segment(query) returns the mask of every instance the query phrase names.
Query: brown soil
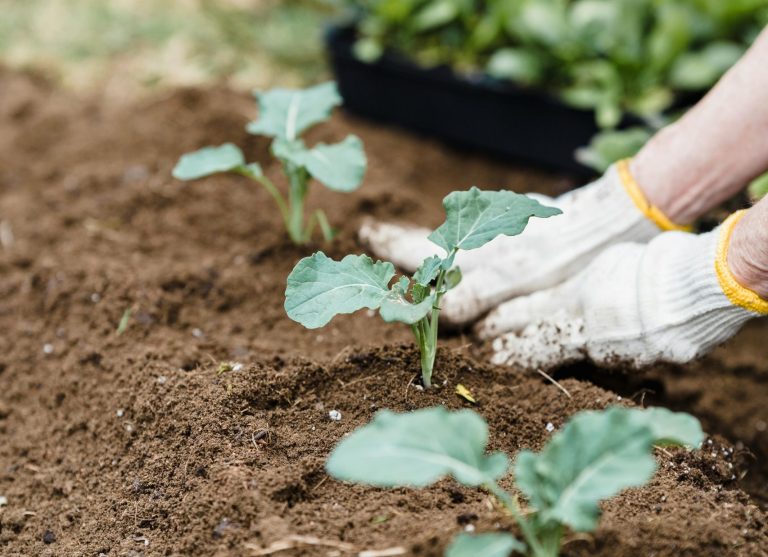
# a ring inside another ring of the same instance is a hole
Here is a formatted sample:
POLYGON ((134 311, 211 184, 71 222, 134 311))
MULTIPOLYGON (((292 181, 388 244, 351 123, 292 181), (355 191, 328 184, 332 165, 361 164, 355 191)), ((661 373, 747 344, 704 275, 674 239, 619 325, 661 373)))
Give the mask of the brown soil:
MULTIPOLYGON (((457 408, 468 404, 452 394, 459 381, 473 390, 490 425, 492 448, 512 454, 522 447, 539 448, 548 436, 547 422, 559 427, 575 411, 620 403, 649 385, 659 402, 696 413, 716 436, 698 453, 659 452, 660 471, 649 487, 628 491, 605 504, 600 528, 594 536, 570 536, 564 556, 768 556, 768 521, 757 502, 765 502, 767 440, 765 325, 755 325, 710 358, 683 368, 659 368, 637 377, 597 373, 583 366, 561 372, 612 385, 614 393, 574 377, 562 380, 572 399, 542 379, 483 364, 462 334, 446 338, 437 360, 441 389, 425 394, 410 386, 419 366, 407 330, 361 314, 338 319, 321 331, 306 331, 285 317, 281 306, 285 277, 297 258, 313 250, 288 246, 267 195, 244 180, 224 177, 186 186, 168 177, 177 155, 201 145, 233 140, 263 160, 267 144, 241 131, 255 110, 249 97, 222 89, 177 91, 134 106, 112 107, 93 99, 72 98, 36 78, 0 71, 0 231, 5 244, 0 250, 0 489, 8 504, 0 508, 0 554, 11 556, 248 555, 292 535, 314 536, 364 549, 404 546, 409 555, 438 555, 452 535, 471 522, 480 530, 512 526, 486 494, 444 482, 429 490, 378 490, 336 483, 325 475, 322 463, 337 440, 383 408, 402 410, 441 403, 457 408), (243 362, 239 371, 220 371, 220 362, 243 362), (116 326, 130 309, 127 329, 119 335, 116 326), (342 412, 340 423, 327 419, 331 409, 342 412)), ((369 215, 437 224, 443 214, 438 200, 451 190, 472 184, 556 193, 570 187, 568 181, 488 161, 341 116, 315 133, 313 139, 338 139, 351 130, 363 137, 371 164, 365 188, 351 196, 316 190, 311 203, 323 205, 342 233, 329 252, 336 256, 360 249, 353 236, 361 218, 369 215)), ((333 555, 336 547, 304 545, 277 555, 333 555)))

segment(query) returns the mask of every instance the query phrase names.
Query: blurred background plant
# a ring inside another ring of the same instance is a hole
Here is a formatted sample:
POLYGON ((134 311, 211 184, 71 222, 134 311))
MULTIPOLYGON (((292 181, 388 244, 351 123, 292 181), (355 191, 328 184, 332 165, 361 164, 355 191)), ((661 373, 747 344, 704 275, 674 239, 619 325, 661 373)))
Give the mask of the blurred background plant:
POLYGON ((58 79, 67 86, 82 89, 106 87, 128 94, 167 85, 190 85, 226 81, 232 86, 244 88, 268 88, 276 85, 299 86, 326 78, 328 74, 322 47, 323 26, 336 10, 331 0, 0 0, 0 62, 8 67, 40 70, 58 79))
POLYGON ((386 53, 394 53, 426 67, 447 66, 474 79, 509 80, 519 86, 540 89, 577 108, 594 111, 601 133, 574 154, 579 162, 601 172, 617 160, 635 154, 657 129, 677 118, 721 77, 741 56, 768 21, 768 0, 345 0, 354 13, 357 38, 354 51, 359 59, 373 63, 386 53), (635 117, 631 127, 622 129, 629 115, 635 117))
POLYGON ((652 120, 687 94, 704 92, 738 59, 768 20, 768 0, 347 0, 356 12, 358 36, 356 55, 371 62, 388 50, 398 52, 425 66, 448 65, 461 72, 485 74, 550 91, 572 106, 594 110, 600 128, 615 128, 627 112, 652 120))

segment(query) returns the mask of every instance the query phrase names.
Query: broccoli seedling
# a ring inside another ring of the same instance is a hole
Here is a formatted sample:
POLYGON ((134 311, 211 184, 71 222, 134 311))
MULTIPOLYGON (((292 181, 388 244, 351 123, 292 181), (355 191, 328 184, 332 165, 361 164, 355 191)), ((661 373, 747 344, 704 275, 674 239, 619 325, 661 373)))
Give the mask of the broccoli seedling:
POLYGON ((485 454, 488 440, 487 423, 472 410, 451 412, 441 406, 403 414, 381 411, 370 424, 358 429, 339 443, 327 461, 326 467, 330 475, 340 480, 382 487, 426 487, 449 475, 465 486, 483 487, 491 493, 510 511, 524 538, 524 544, 509 533, 498 533, 458 536, 446 552, 446 557, 506 557, 513 551, 532 557, 557 557, 566 527, 576 532, 591 532, 596 529, 600 513, 599 503, 627 488, 642 486, 652 478, 657 467, 652 447, 663 444, 700 447, 704 436, 699 423, 694 417, 660 408, 636 409, 613 407, 603 411, 587 411, 575 414, 538 454, 525 450, 518 454, 514 467, 516 487, 527 499, 530 513, 524 513, 516 496, 502 489, 497 482, 509 471, 509 458, 503 453, 485 454))
POLYGON ((321 252, 300 260, 288 276, 284 307, 290 318, 311 329, 325 326, 335 315, 351 313, 364 308, 376 310, 386 322, 401 322, 410 325, 420 351, 423 387, 430 388, 437 347, 438 326, 441 298, 461 281, 461 271, 454 264, 457 251, 479 248, 500 235, 513 236, 522 233, 531 217, 545 218, 561 213, 559 209, 544 206, 534 199, 508 191, 482 191, 475 187, 467 191, 452 192, 443 201, 447 220, 429 235, 429 239, 445 251, 446 256, 429 256, 411 277, 402 276, 390 286, 396 274, 393 263, 372 260, 368 255, 348 255, 340 261, 334 261, 321 252))
POLYGON ((239 174, 259 182, 273 198, 279 210, 290 239, 297 245, 305 244, 311 239, 315 226, 319 226, 326 241, 331 241, 334 233, 324 212, 318 209, 307 219, 305 215, 305 200, 311 177, 333 191, 348 192, 356 190, 361 183, 367 167, 362 141, 352 134, 339 143, 329 145, 320 143, 309 149, 299 136, 313 126, 328 120, 333 109, 342 103, 335 84, 330 82, 303 90, 276 89, 262 93, 256 93, 259 107, 259 118, 246 126, 248 133, 272 137, 271 152, 280 162, 288 183, 288 193, 285 197, 276 185, 267 177, 258 163, 247 163, 241 149, 231 143, 205 148, 182 156, 173 170, 173 176, 180 180, 189 181, 224 172, 239 174))

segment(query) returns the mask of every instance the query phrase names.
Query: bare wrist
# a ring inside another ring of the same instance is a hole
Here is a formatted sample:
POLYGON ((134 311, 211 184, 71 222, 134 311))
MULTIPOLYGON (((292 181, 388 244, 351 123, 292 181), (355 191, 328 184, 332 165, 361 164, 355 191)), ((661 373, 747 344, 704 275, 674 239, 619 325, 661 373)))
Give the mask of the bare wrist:
POLYGON ((768 299, 768 206, 764 202, 762 207, 756 207, 749 211, 735 226, 728 251, 728 267, 736 281, 743 286, 754 292, 764 299, 768 299))

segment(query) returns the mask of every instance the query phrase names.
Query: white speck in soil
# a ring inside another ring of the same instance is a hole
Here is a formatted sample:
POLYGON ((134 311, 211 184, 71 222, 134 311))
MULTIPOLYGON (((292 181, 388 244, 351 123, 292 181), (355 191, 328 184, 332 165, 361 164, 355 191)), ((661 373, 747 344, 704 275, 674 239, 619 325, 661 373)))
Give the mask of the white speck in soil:
POLYGON ((54 348, 53 344, 49 343, 45 343, 47 344, 44 344, 42 349, 44 354, 49 355, 53 353, 54 352, 54 348))
POLYGON ((622 400, 622 397, 621 396, 617 396, 617 400, 620 401, 622 400))
POLYGON ((765 421, 761 420, 758 420, 755 424, 755 429, 758 431, 762 432, 768 429, 768 425, 765 421))
POLYGON ((167 381, 167 377, 163 375, 157 377, 157 383, 163 385, 161 384, 165 384, 167 381))
POLYGON ((130 433, 133 432, 134 429, 132 425, 130 424, 126 424, 124 427, 126 432, 130 433))
POLYGON ((323 335, 317 335, 315 341, 316 339, 316 342, 320 343, 324 341, 324 339, 323 335))
POLYGON ((7 504, 7 498, 4 496, 0 496, 0 507, 8 505, 7 504))
POLYGON ((100 294, 96 293, 92 293, 94 294, 91 294, 90 299, 92 303, 98 303, 101 299, 101 298, 100 294))
POLYGON ((414 387, 415 389, 419 391, 423 391, 424 389, 422 385, 415 384, 414 387))
POLYGON ((554 425, 550 422, 546 424, 546 429, 549 433, 550 432, 554 431, 555 428, 554 425))
POLYGON ((232 371, 235 372, 241 371, 243 368, 244 367, 242 363, 237 362, 232 364, 232 371))
POLYGON ((474 532, 476 528, 474 524, 466 524, 464 527, 464 531, 467 532, 474 532))
POLYGON ((120 418, 123 417, 125 413, 124 409, 121 408, 116 411, 117 418, 118 417, 120 418))
POLYGON ((202 338, 203 336, 203 332, 201 329, 197 328, 193 328, 191 332, 192 335, 197 338, 202 338))
POLYGON ((336 410, 333 410, 329 411, 328 416, 331 421, 341 421, 342 417, 342 415, 340 411, 336 410))

